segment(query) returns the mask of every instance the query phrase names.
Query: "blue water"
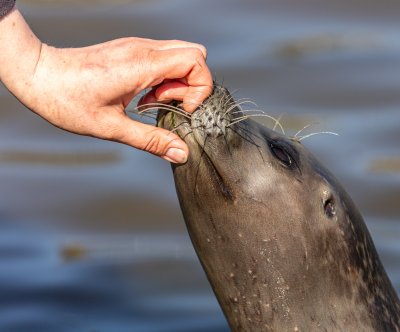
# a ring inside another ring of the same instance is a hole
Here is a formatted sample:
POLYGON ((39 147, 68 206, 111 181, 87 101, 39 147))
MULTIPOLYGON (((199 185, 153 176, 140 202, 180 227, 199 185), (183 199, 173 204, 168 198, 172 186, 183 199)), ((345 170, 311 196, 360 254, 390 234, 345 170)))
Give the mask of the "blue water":
MULTIPOLYGON (((69 134, 54 128, 26 110, 4 89, 0 89, 0 331, 48 332, 53 331, 117 332, 148 331, 229 331, 224 318, 192 248, 182 220, 168 163, 122 145, 69 134)), ((356 202, 364 216, 385 266, 396 289, 400 290, 400 28, 397 15, 400 5, 394 1, 369 2, 357 0, 322 3, 310 0, 250 1, 229 0, 215 1, 152 0, 134 1, 91 1, 80 4, 76 1, 35 1, 18 1, 34 31, 47 43, 59 46, 80 46, 124 36, 137 36, 161 39, 183 39, 206 44, 209 54, 208 63, 217 79, 236 92, 234 96, 251 98, 264 110, 274 116, 282 115, 282 122, 287 132, 293 134, 308 123, 315 123, 306 133, 323 130, 338 132, 340 136, 315 136, 303 141, 338 177, 356 202)))

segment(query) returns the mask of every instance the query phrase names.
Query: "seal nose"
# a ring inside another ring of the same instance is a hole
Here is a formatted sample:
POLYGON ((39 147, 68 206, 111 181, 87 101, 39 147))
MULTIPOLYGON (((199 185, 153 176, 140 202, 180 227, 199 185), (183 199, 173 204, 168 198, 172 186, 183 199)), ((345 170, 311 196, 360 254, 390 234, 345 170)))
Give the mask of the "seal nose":
POLYGON ((192 129, 200 132, 207 137, 209 136, 215 138, 226 135, 226 131, 231 121, 232 111, 232 107, 235 103, 228 90, 220 86, 214 85, 213 93, 206 99, 192 115, 191 124, 192 129))
POLYGON ((222 109, 219 108, 214 105, 204 105, 192 114, 191 125, 193 130, 198 130, 202 131, 205 136, 210 136, 214 138, 225 135, 227 126, 229 123, 229 119, 222 109))

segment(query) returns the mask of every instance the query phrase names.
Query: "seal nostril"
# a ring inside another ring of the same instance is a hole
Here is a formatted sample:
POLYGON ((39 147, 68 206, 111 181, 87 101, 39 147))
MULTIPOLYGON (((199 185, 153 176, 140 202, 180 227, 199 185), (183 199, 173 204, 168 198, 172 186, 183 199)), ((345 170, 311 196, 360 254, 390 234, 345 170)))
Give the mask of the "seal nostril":
POLYGON ((229 104, 234 102, 228 91, 216 89, 213 94, 204 101, 197 111, 193 113, 190 123, 192 129, 201 140, 205 137, 211 137, 216 139, 226 135, 226 128, 229 128, 229 124, 232 116, 228 113, 232 110, 228 108, 232 106, 229 104))
POLYGON ((334 217, 336 215, 336 211, 335 202, 333 198, 328 198, 324 203, 324 211, 326 215, 330 218, 334 217))

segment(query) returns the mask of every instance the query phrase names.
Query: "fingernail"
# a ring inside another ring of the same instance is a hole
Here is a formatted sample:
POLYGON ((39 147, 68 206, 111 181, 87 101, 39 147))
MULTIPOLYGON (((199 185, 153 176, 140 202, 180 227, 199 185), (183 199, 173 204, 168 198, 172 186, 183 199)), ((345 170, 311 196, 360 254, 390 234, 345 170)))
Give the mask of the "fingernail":
POLYGON ((166 153, 165 156, 166 157, 171 161, 177 163, 185 163, 187 160, 187 154, 183 150, 176 148, 169 148, 166 153))

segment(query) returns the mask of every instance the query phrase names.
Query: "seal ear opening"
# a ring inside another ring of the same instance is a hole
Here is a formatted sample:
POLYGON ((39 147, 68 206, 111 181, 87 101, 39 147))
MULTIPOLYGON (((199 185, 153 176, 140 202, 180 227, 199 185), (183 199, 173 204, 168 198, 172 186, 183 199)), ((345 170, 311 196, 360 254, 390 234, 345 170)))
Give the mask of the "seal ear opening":
POLYGON ((331 196, 329 196, 324 202, 323 207, 324 205, 324 212, 327 217, 328 215, 328 218, 333 218, 336 214, 336 208, 335 199, 331 196))

